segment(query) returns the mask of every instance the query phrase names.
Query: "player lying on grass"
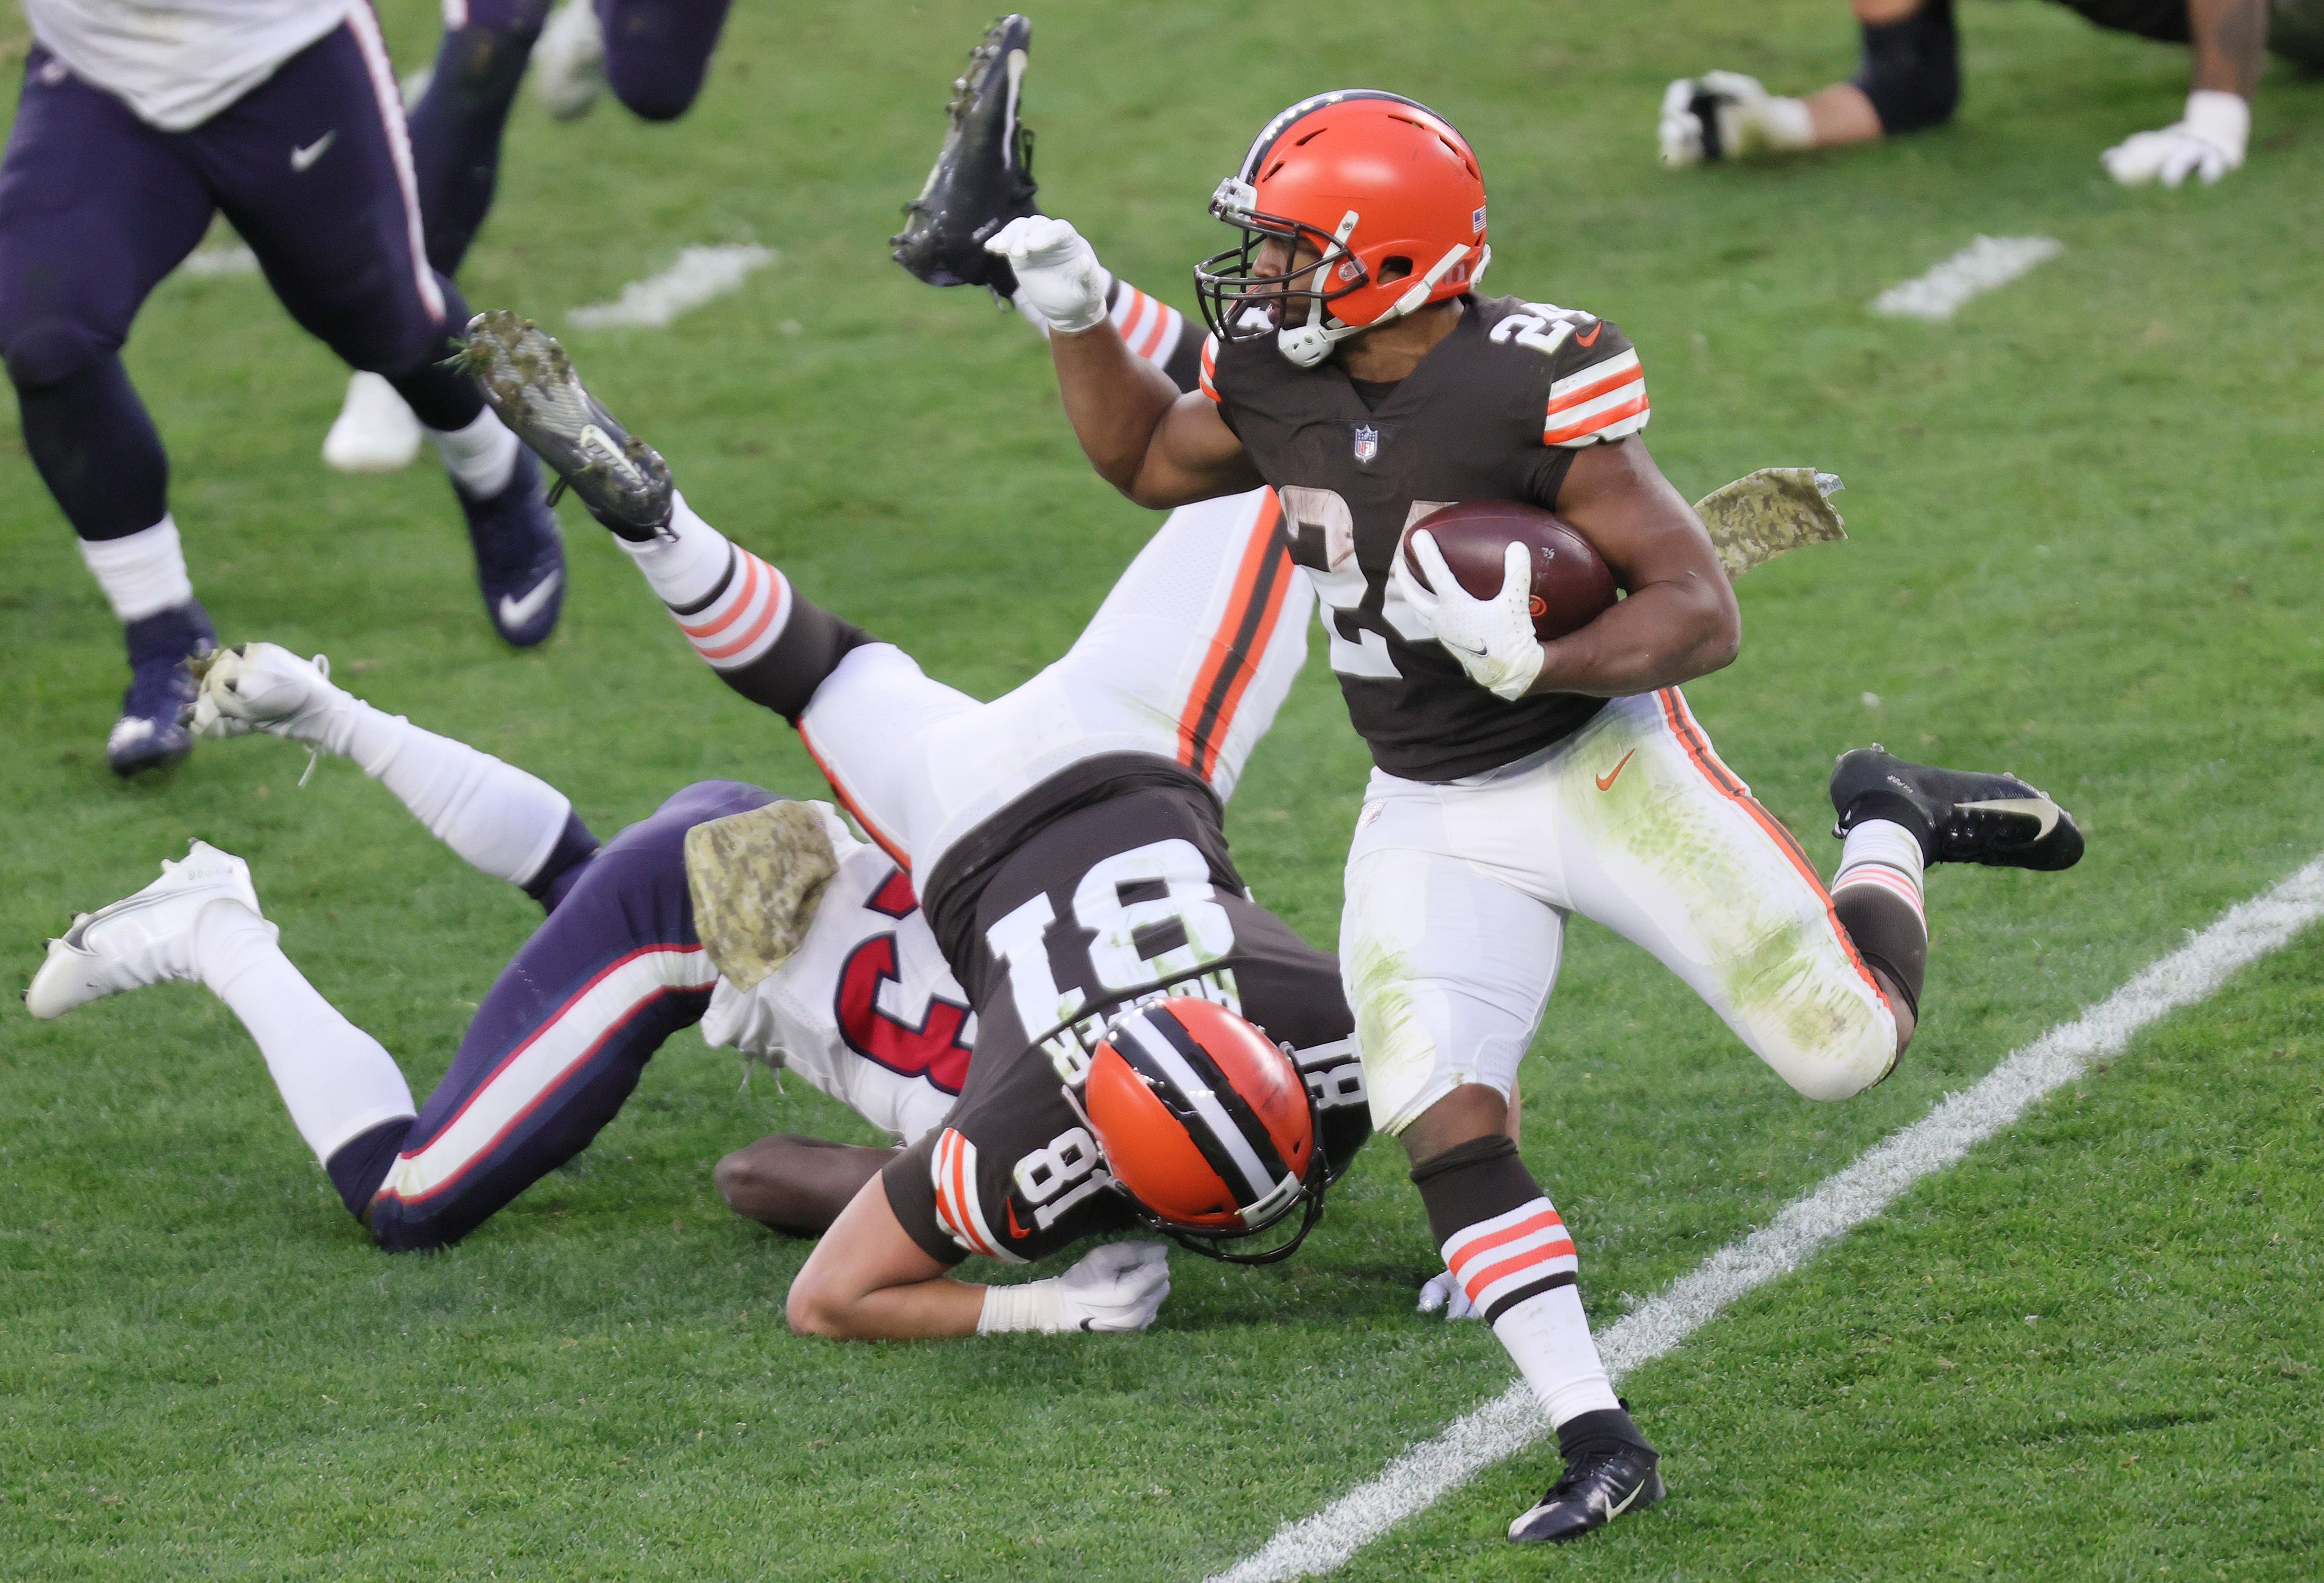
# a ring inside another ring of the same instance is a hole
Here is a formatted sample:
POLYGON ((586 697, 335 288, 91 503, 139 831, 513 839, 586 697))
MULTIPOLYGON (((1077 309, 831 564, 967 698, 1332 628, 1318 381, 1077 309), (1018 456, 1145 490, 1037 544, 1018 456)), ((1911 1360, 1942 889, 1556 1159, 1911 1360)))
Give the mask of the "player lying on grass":
POLYGON ((1578 1296, 1576 1245, 1505 1132, 1511 1088, 1555 981, 1566 918, 1580 912, 1655 953, 1798 1092, 1838 1101, 1882 1079, 1912 1036, 1924 974, 1923 866, 1946 860, 2060 868, 2079 857, 2081 838, 2055 803, 2015 777, 1933 770, 1866 749, 1841 757, 1831 785, 1844 853, 1829 893, 1794 840, 1719 759, 1677 688, 1733 660, 1740 617, 1711 538, 1637 438, 1650 414, 1638 354, 1618 329, 1589 313, 1475 292, 1489 257, 1487 194, 1474 154, 1452 126, 1415 101, 1366 89, 1314 97, 1270 119, 1211 205, 1243 242, 1196 268, 1211 335, 1199 393, 1184 393, 1135 356, 1102 308, 1103 273, 1087 243, 994 172, 1015 137, 1022 66, 954 114, 954 156, 917 203, 906 267, 971 279, 980 248, 1008 263, 1017 301, 1046 316, 1065 411, 1097 470, 1140 505, 1170 507, 1268 483, 1279 492, 1292 555, 1315 586, 1349 711, 1376 759, 1349 857, 1341 952, 1375 1125, 1399 1137, 1449 1272, 1509 1351, 1557 1430, 1566 1470, 1508 1533, 1520 1542, 1573 1537, 1661 1496, 1656 1455, 1611 1391, 1578 1296), (1522 555, 1499 596, 1478 599, 1444 576, 1420 588, 1402 551, 1415 525, 1446 502, 1514 500, 1554 511, 1596 548, 1628 596, 1568 637, 1536 639, 1522 555))
MULTIPOLYGON (((1156 1250, 1096 1254, 1067 1278, 988 1291, 936 1279, 901 1295, 862 1273, 953 1264, 969 1250, 1028 1260, 1138 1220, 1056 1067, 1025 1040, 976 1068, 968 1052, 1021 1020, 961 990, 896 863, 802 805, 731 782, 692 786, 599 850, 562 795, 520 770, 362 705, 284 651, 258 644, 212 666, 197 711, 207 733, 254 727, 355 757, 466 859, 540 898, 551 914, 489 991, 447 1078, 418 1116, 393 1061, 318 997, 274 944, 240 862, 202 847, 149 890, 75 924, 27 996, 42 1016, 143 982, 197 977, 224 997, 258 1040, 294 1118, 353 1211, 391 1249, 454 1241, 595 1136, 670 1031, 705 1017, 709 1037, 786 1063, 914 1147, 902 1154, 772 1138, 722 1162, 719 1184, 739 1210, 792 1229, 819 1229, 883 1165, 889 1169, 802 1278, 792 1309, 802 1328, 862 1335, 960 1333, 979 1328, 1126 1328, 1150 1320, 1166 1279, 1156 1250), (964 1114, 930 1136, 964 1083, 964 1114), (851 1302, 830 1290, 862 1279, 851 1302)), ((780 691, 825 763, 852 766, 872 803, 997 810, 951 832, 959 893, 991 892, 1090 837, 1096 858, 1061 881, 1065 916, 1107 926, 1094 940, 1059 930, 1064 982, 1093 986, 1079 1008, 1049 985, 1039 1031, 1058 1052, 1088 1041, 1119 1008, 1193 985, 1214 1001, 1268 1007, 1317 1094, 1328 1164, 1336 1171, 1370 1132, 1333 965, 1240 896, 1215 834, 1216 813, 1304 656, 1305 590, 1252 550, 1273 551, 1271 503, 1262 493, 1178 514, 1139 557, 1071 654, 1015 695, 986 707, 927 680, 908 659, 798 599, 774 569, 726 545, 667 493, 659 506, 678 525, 640 554, 650 575, 690 576, 671 556, 727 556, 736 596, 681 624, 713 662, 740 661, 744 687, 780 691), (1062 790, 1044 761, 1073 781, 1053 829, 1017 788, 1062 790)), ((1021 906, 1004 934, 1035 975, 1021 906)), ((1000 970, 979 952, 991 995, 1000 970)))
MULTIPOLYGON (((1952 0, 1852 0, 1862 37, 1861 62, 1856 76, 1801 98, 1773 96, 1753 77, 1723 69, 1670 83, 1660 114, 1658 137, 1665 163, 1679 167, 1726 158, 1846 146, 1920 130, 1950 120, 1961 90, 1952 0)), ((2193 82, 2180 122, 2130 137, 2101 155, 2107 171, 2122 183, 2179 186, 2191 174, 2210 184, 2243 164, 2249 138, 2252 100, 2269 47, 2312 70, 2324 68, 2324 0, 2058 0, 2101 28, 2190 47, 2193 82)))

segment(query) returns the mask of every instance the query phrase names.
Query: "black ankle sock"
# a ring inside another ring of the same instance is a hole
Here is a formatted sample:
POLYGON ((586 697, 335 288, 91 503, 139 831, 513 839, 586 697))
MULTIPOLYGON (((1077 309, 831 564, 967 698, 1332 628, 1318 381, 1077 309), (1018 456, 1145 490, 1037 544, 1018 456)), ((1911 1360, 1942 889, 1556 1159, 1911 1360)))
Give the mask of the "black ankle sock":
POLYGON ((1561 1453, 1570 1464, 1584 1457, 1628 1448, 1654 1450, 1628 1414, 1626 1403, 1618 1408, 1582 1413, 1558 1426, 1557 1434, 1561 1453))
POLYGON ((1877 788, 1864 792, 1850 801, 1841 823, 1848 829, 1872 819, 1895 822, 1914 836, 1927 862, 1935 862, 1935 830, 1932 820, 1904 794, 1877 788))

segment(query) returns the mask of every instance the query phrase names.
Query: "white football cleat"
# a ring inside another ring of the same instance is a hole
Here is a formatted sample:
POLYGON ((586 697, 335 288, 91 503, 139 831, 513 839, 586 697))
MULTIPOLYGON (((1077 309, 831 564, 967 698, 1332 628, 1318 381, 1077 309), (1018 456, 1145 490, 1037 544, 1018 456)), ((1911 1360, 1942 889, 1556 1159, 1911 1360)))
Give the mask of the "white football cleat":
POLYGON ((409 466, 417 458, 424 439, 421 424, 392 384, 380 375, 358 371, 351 375, 342 411, 330 427, 322 446, 322 458, 334 469, 351 474, 394 472, 409 466))
POLYGON ((530 56, 536 93, 555 119, 573 121, 589 113, 604 88, 604 42, 593 0, 566 0, 545 24, 530 56))
POLYGON ((194 945, 202 917, 211 906, 237 906, 263 920, 245 862, 196 838, 186 858, 162 862, 162 877, 135 893, 94 912, 78 915, 64 937, 49 941, 47 958, 23 996, 34 1018, 51 1019, 107 995, 161 982, 190 981, 198 977, 194 945))
POLYGON ((196 736, 223 738, 260 731, 337 753, 343 751, 346 727, 360 700, 329 680, 327 655, 306 660, 276 644, 260 642, 217 651, 198 663, 200 681, 190 720, 196 736))

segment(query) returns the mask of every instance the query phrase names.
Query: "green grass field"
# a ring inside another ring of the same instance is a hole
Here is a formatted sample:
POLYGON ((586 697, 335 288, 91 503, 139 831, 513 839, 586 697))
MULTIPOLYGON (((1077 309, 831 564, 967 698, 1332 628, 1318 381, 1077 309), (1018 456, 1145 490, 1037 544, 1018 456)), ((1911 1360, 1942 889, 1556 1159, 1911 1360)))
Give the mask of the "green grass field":
MULTIPOLYGON (((1674 176, 1654 163, 1652 112, 1667 77, 1727 64, 1798 92, 1850 68, 1854 33, 1838 0, 1712 0, 1253 8, 1193 0, 1042 12, 1029 100, 1045 193, 1124 274, 1191 309, 1186 265, 1221 244, 1203 202, 1267 114, 1321 87, 1370 82, 1431 101, 1471 136, 1492 182, 1496 288, 1603 312, 1641 346, 1663 467, 1695 494, 1758 465, 1811 463, 1845 475, 1851 543, 1794 557, 1746 581, 1743 658, 1690 693, 1726 758, 1824 860, 1831 756, 1858 743, 2029 775, 2085 819, 2090 856, 2067 875, 1940 872, 1923 1033, 1891 1082, 1837 1108, 1795 1098, 1646 957, 1583 925, 1526 1074, 1526 1156, 1578 1230, 1592 1313, 1609 1319, 2324 846, 2324 533, 2319 524, 2324 84, 2269 80, 2248 169, 2212 191, 2124 192, 2098 171, 2099 149, 2178 113, 2184 55, 2105 35, 2034 0, 1964 0, 1969 98, 1952 128, 1850 157, 1674 176), (2056 236, 2066 254, 1941 326, 1874 318, 1863 304, 1982 234, 2056 236)), ((771 1130, 867 1136, 840 1108, 679 1037, 597 1145, 449 1254, 392 1260, 373 1250, 301 1148, 245 1035, 199 988, 165 986, 44 1024, 0 1010, 0 1575, 23 1578, 1194 1579, 1220 1568, 1503 1387, 1510 1371, 1489 1333, 1410 1312, 1434 1258, 1397 1150, 1372 1148, 1297 1261, 1253 1273, 1176 1260, 1174 1297, 1148 1334, 847 1347, 789 1336, 779 1302, 806 1248, 729 1216, 708 1180, 719 1153, 771 1130)), ((2311 935, 2158 1030, 1806 1270, 1757 1293, 1624 1387, 1665 1453, 1672 1500, 1570 1550, 1513 1551, 1499 1535, 1552 1471, 1543 1453, 1499 1467, 1357 1559, 1355 1578, 2310 1578, 2324 1545, 2324 937, 2311 935)), ((945 86, 989 9, 874 0, 796 15, 742 5, 701 105, 675 126, 549 122, 527 96, 466 292, 556 323, 700 242, 760 241, 781 262, 670 329, 572 335, 592 384, 663 449, 705 514, 945 678, 989 696, 1059 653, 1152 523, 1091 476, 1062 421, 1038 340, 973 292, 933 293, 887 264, 883 240, 934 151, 945 86)), ((316 458, 343 375, 249 277, 171 281, 143 313, 129 359, 167 440, 195 582, 226 634, 323 651, 366 697, 546 775, 604 832, 706 775, 817 790, 796 742, 706 676, 616 551, 569 506, 573 589, 556 640, 520 656, 491 637, 438 469, 347 479, 316 458)), ((0 442, 0 669, 10 696, 0 768, 0 947, 18 986, 71 912, 126 893, 198 834, 247 857, 292 958, 426 1089, 534 910, 463 866, 356 772, 263 741, 208 746, 167 779, 117 784, 100 751, 122 680, 116 633, 13 431, 0 442)), ((1334 938, 1340 858, 1366 761, 1318 657, 1251 769, 1230 822, 1245 874, 1310 939, 1334 938)), ((386 20, 405 65, 433 49, 434 5, 393 0, 386 20)))

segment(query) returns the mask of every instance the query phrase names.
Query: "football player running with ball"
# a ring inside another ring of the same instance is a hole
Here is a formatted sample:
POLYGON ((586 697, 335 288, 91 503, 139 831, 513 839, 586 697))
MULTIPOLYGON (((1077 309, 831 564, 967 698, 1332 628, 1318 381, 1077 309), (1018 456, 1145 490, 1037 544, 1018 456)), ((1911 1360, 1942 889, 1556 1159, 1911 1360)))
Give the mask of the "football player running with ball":
MULTIPOLYGON (((1509 1094, 1555 977, 1565 917, 1579 912, 1654 952, 1802 1094, 1838 1101, 1886 1077, 1913 1032, 1924 969, 1923 869, 1938 861, 2061 868, 2080 856, 2080 837, 2061 809, 2021 780, 1911 765, 1874 748, 1843 755, 1831 784, 1844 854, 1829 893, 1795 843, 1718 758, 1678 687, 1733 661, 1741 635, 1735 599, 1702 521, 1661 474, 1639 438, 1651 412, 1637 352, 1618 328, 1586 312, 1476 292, 1489 256, 1486 187, 1466 140, 1425 106, 1388 93, 1348 90, 1302 100, 1268 122, 1211 206, 1244 240, 1196 271, 1211 330, 1199 392, 1185 395, 1132 353, 1102 307, 1103 271, 1067 223, 1016 217, 985 243, 1011 267, 1018 301, 1046 315, 1065 408, 1096 470, 1142 505, 1167 507, 1269 483, 1280 494, 1284 538, 1320 597, 1333 670, 1376 762, 1348 858, 1341 957, 1375 1125, 1401 1138, 1448 1271, 1508 1347, 1558 1432, 1565 1471, 1508 1532, 1519 1542, 1572 1537, 1660 1498, 1656 1456, 1609 1386, 1575 1291, 1575 1244, 1504 1130, 1509 1094), (1570 636, 1539 642, 1528 618, 1522 564, 1500 598, 1474 598, 1447 577, 1422 588, 1397 551, 1416 523, 1444 504, 1495 499, 1551 508, 1597 549, 1628 596, 1570 636)), ((978 218, 936 195, 927 206, 965 234, 978 218)))

